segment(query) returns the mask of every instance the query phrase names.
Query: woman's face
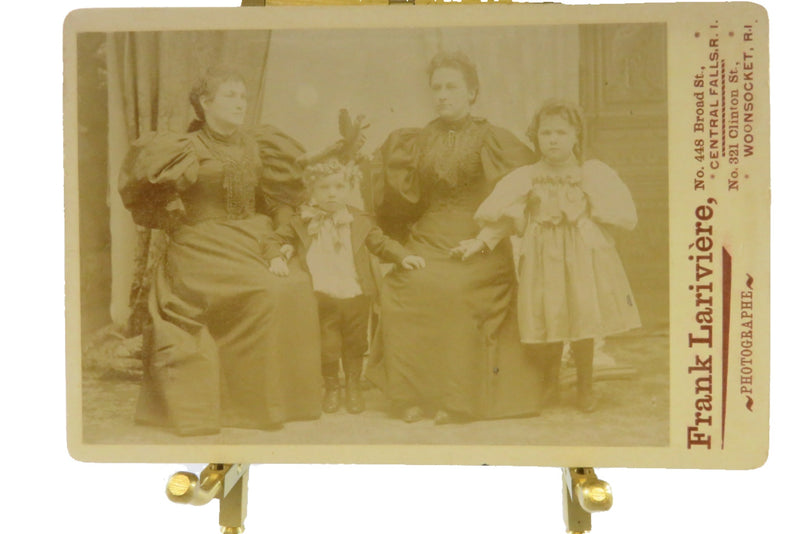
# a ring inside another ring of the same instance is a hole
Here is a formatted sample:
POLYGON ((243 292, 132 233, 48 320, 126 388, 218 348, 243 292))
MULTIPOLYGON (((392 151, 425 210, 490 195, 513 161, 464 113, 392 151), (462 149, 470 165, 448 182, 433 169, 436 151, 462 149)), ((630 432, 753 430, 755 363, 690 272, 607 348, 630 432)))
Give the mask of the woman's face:
POLYGON ((225 132, 235 129, 244 123, 247 104, 246 95, 246 88, 243 82, 235 80, 230 80, 220 84, 212 98, 201 99, 206 121, 213 129, 225 132))
POLYGON ((567 161, 574 156, 573 150, 577 142, 577 132, 574 126, 564 118, 559 115, 546 115, 541 118, 537 134, 539 147, 545 160, 555 163, 562 163, 567 161))
POLYGON ((456 68, 446 67, 440 67, 433 72, 430 81, 430 85, 433 95, 437 114, 442 118, 449 121, 459 120, 469 113, 472 102, 476 95, 474 89, 469 89, 461 71, 456 68))

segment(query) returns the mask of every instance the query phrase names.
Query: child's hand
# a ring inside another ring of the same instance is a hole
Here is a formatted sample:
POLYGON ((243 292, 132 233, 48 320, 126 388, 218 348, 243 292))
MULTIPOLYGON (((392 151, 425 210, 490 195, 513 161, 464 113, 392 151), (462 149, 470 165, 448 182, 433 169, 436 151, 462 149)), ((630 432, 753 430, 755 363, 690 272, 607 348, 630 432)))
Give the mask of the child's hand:
POLYGON ((461 258, 462 260, 466 260, 475 255, 487 251, 486 244, 481 240, 476 238, 461 241, 458 246, 450 250, 451 256, 461 258))
POLYGON ((409 270, 420 269, 426 267, 426 263, 423 257, 413 255, 409 255, 402 259, 401 265, 404 269, 409 270))
POLYGON ((281 256, 273 258, 270 262, 269 268, 270 272, 278 276, 285 277, 289 275, 289 269, 285 259, 281 256))
POLYGON ((295 252, 295 247, 290 244, 285 244, 281 246, 280 251, 283 256, 287 261, 289 260, 294 256, 295 252))

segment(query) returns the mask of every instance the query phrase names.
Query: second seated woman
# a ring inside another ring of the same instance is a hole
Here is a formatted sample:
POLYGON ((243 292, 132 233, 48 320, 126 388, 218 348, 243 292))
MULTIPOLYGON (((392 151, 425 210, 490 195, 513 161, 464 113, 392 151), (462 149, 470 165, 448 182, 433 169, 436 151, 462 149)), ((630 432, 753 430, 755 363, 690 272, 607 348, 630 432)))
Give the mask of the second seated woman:
POLYGON ((476 67, 465 54, 443 52, 434 57, 428 69, 429 83, 438 117, 422 129, 395 130, 379 150, 376 160, 377 185, 383 186, 383 199, 376 211, 385 230, 404 240, 409 251, 426 259, 427 269, 411 271, 393 270, 382 283, 378 354, 367 375, 387 393, 398 416, 410 424, 432 414, 437 424, 463 420, 535 415, 540 411, 542 384, 537 362, 526 356, 519 340, 516 312, 516 277, 511 245, 507 238, 494 249, 463 262, 454 252, 462 241, 474 236, 478 229, 473 214, 501 176, 533 160, 533 152, 509 132, 469 113, 479 91, 476 67))

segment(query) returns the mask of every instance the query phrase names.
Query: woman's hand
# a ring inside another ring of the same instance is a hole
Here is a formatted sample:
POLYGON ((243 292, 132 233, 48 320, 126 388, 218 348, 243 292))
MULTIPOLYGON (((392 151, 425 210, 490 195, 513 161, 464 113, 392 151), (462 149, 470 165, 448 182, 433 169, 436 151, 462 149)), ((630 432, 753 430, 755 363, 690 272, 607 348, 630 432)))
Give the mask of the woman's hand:
POLYGON ((270 261, 269 269, 271 273, 276 274, 274 275, 285 277, 289 275, 289 270, 288 265, 285 259, 281 256, 277 256, 270 261))
POLYGON ((283 256, 287 261, 291 259, 294 255, 295 253, 295 249, 293 245, 289 244, 285 244, 281 246, 280 251, 283 256))
POLYGON ((482 240, 476 238, 461 241, 458 246, 450 250, 451 256, 461 258, 462 260, 466 260, 479 253, 484 253, 489 249, 482 240))
POLYGON ((409 255, 402 259, 401 265, 404 269, 409 270, 420 269, 426 267, 426 263, 423 257, 413 255, 409 255))

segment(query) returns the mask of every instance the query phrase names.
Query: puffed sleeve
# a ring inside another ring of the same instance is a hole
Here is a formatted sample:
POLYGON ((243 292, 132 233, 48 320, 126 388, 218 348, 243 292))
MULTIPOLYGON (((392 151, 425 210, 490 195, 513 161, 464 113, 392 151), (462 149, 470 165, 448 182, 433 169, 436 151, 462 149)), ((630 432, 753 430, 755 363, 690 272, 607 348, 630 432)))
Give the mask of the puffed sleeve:
POLYGON ((475 219, 482 228, 479 237, 492 248, 502 235, 495 235, 500 231, 507 234, 514 229, 518 233, 523 233, 526 222, 526 212, 532 187, 531 171, 532 166, 528 165, 513 170, 497 182, 494 189, 476 210, 475 219), (509 226, 509 222, 513 223, 513 227, 509 226))
POLYGON ((302 167, 297 159, 305 154, 305 150, 300 143, 280 130, 270 125, 260 125, 253 132, 262 166, 262 174, 260 182, 261 195, 259 209, 273 218, 277 224, 286 223, 293 212, 307 198, 302 179, 302 167))
POLYGON ((150 133, 144 136, 133 143, 124 161, 119 178, 119 192, 123 203, 131 212, 136 224, 151 228, 168 229, 186 213, 179 194, 196 181, 199 167, 198 159, 189 136, 185 135, 150 133))
POLYGON ((511 132, 502 128, 490 125, 481 153, 481 159, 485 177, 489 183, 494 183, 513 170, 534 162, 534 153, 528 146, 523 143, 511 132))
POLYGON ((424 208, 419 175, 417 171, 418 155, 418 142, 421 128, 406 128, 393 131, 384 143, 375 153, 372 162, 370 173, 371 196, 380 225, 387 234, 396 239, 404 239, 409 224, 418 218, 424 208))
POLYGON ((583 178, 581 186, 589 201, 589 213, 592 219, 600 223, 617 226, 631 231, 637 224, 637 212, 631 193, 619 176, 611 167, 598 160, 588 160, 583 167, 583 178))
POLYGON ((393 131, 375 155, 376 170, 379 174, 384 187, 384 197, 388 188, 411 204, 417 204, 420 200, 420 186, 416 171, 417 157, 417 141, 421 130, 417 128, 408 128, 393 131))

